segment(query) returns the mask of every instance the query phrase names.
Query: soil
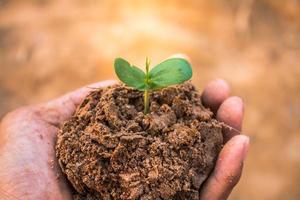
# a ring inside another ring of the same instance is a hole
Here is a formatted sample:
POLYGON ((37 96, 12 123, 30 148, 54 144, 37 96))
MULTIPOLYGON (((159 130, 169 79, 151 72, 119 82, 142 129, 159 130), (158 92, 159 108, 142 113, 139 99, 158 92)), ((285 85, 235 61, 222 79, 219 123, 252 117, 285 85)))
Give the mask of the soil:
POLYGON ((61 168, 75 189, 74 199, 132 200, 137 199, 143 200, 162 199, 199 199, 199 189, 213 168, 217 157, 222 147, 223 140, 222 133, 222 124, 213 118, 213 113, 202 105, 200 95, 193 85, 189 82, 153 92, 150 98, 150 114, 143 115, 143 96, 142 92, 131 89, 123 85, 118 84, 91 92, 84 100, 70 120, 65 123, 59 132, 56 148, 56 153, 61 168))

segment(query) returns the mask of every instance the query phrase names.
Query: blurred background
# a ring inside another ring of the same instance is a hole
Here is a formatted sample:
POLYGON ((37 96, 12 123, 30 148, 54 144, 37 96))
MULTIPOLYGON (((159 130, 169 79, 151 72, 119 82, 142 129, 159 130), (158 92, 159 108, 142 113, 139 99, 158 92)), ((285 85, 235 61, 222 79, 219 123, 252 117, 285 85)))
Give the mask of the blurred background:
POLYGON ((241 182, 236 188, 230 198, 232 200, 295 200, 300 198, 300 58, 300 0, 209 0, 154 0, 148 1, 134 0, 0 0, 0 118, 9 111, 23 105, 42 102, 89 83, 114 78, 113 61, 115 57, 120 56, 139 66, 144 66, 146 56, 151 57, 153 65, 175 53, 184 53, 190 56, 194 71, 193 81, 200 91, 210 79, 222 78, 228 81, 232 88, 232 94, 241 96, 246 104, 246 115, 243 132, 251 137, 252 145, 241 182))

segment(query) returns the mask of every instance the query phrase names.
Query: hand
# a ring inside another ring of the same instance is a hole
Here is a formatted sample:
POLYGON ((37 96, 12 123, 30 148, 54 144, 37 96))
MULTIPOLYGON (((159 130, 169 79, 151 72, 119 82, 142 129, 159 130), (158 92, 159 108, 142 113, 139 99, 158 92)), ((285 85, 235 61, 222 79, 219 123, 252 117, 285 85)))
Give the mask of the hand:
MULTIPOLYGON (((68 120, 83 99, 92 89, 85 87, 54 100, 43 104, 21 108, 6 115, 3 119, 0 125, 0 199, 7 200, 72 200, 71 188, 61 172, 55 156, 55 141, 59 126, 63 121, 68 120)), ((110 85, 114 83, 112 80, 91 85, 91 87, 102 87, 110 85)))
MULTIPOLYGON (((61 172, 57 163, 54 149, 57 132, 61 123, 69 118, 86 95, 91 91, 90 87, 104 87, 112 84, 114 81, 104 81, 106 82, 97 83, 70 93, 62 97, 43 104, 21 108, 11 113, 4 117, 0 125, 0 199, 28 199, 67 200, 72 199, 71 193, 71 189, 61 172)), ((226 199, 232 189, 238 181, 241 173, 243 161, 247 152, 249 140, 246 136, 233 136, 234 132, 227 130, 224 134, 227 142, 219 156, 216 167, 209 178, 206 182, 201 193, 201 200, 213 200, 226 199)), ((241 128, 243 109, 242 101, 237 97, 228 97, 229 91, 227 84, 224 81, 218 80, 208 84, 203 94, 202 99, 204 104, 214 110, 218 119, 237 129, 241 128)))
POLYGON ((200 199, 203 200, 222 200, 227 199, 232 190, 239 180, 242 172, 243 164, 247 154, 249 146, 249 139, 247 136, 237 134, 241 130, 244 106, 241 98, 233 96, 229 98, 229 86, 224 80, 214 80, 207 85, 202 95, 202 101, 204 105, 210 107, 212 111, 214 111, 215 115, 218 120, 223 122, 236 130, 227 129, 223 130, 224 146, 219 155, 215 168, 202 188, 200 199))

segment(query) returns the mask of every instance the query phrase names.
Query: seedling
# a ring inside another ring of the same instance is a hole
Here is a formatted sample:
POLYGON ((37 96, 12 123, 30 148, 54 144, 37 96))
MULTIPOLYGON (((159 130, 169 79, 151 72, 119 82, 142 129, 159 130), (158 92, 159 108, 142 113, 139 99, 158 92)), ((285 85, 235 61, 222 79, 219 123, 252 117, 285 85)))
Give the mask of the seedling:
POLYGON ((138 90, 144 92, 144 114, 147 114, 149 111, 149 96, 151 91, 157 90, 173 85, 182 83, 188 80, 192 77, 192 69, 188 61, 184 59, 180 58, 171 58, 164 61, 154 67, 149 71, 150 66, 150 62, 148 58, 146 60, 145 72, 140 69, 139 68, 129 64, 127 61, 121 58, 116 58, 114 64, 115 71, 118 77, 122 82, 128 86, 138 90))

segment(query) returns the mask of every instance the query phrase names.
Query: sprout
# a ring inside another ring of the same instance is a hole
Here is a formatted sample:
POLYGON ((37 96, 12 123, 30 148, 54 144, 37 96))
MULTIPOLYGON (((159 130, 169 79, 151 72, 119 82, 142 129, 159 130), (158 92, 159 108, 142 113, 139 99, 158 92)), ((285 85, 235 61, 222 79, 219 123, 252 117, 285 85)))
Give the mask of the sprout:
POLYGON ((121 58, 116 58, 114 63, 115 71, 119 79, 126 85, 133 88, 144 92, 144 114, 147 114, 149 111, 149 93, 154 90, 158 90, 169 86, 182 83, 188 80, 192 77, 192 69, 188 61, 184 59, 180 58, 174 58, 168 59, 159 64, 154 67, 149 71, 150 66, 150 62, 148 58, 146 60, 146 68, 145 72, 140 69, 139 68, 129 64, 127 61, 121 58))

